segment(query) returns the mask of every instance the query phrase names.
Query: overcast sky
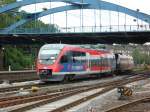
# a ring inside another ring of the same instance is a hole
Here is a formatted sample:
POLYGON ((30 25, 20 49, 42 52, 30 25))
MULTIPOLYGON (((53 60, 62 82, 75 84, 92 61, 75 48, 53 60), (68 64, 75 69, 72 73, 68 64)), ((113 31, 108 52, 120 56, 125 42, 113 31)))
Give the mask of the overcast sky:
MULTIPOLYGON (((117 12, 107 11, 101 11, 101 12, 97 10, 96 13, 96 19, 93 19, 94 15, 94 10, 84 10, 83 13, 84 14, 83 21, 84 19, 83 25, 86 26, 93 26, 96 24, 98 27, 100 24, 100 22, 103 26, 111 24, 112 25, 117 25, 118 23, 118 14, 117 12), (101 14, 101 22, 100 19, 100 12, 101 14), (111 14, 111 21, 110 18, 110 12, 111 14)), ((150 0, 106 0, 104 1, 110 2, 127 7, 134 10, 139 9, 140 9, 140 12, 142 12, 146 13, 150 15, 150 9, 149 4, 150 6, 150 0)), ((65 12, 61 12, 50 16, 49 15, 41 18, 39 19, 43 21, 43 22, 48 24, 49 23, 56 24, 60 27, 65 27, 66 25, 66 14, 65 12)), ((21 8, 21 10, 24 10, 31 13, 37 11, 42 11, 44 7, 45 8, 49 8, 50 6, 53 7, 65 5, 64 3, 44 3, 40 4, 32 5, 21 8)), ((67 17, 68 21, 67 22, 67 26, 79 26, 81 25, 80 16, 80 10, 76 11, 69 11, 67 12, 68 16, 67 17)), ((125 23, 125 15, 126 17, 126 24, 130 24, 134 25, 138 24, 134 21, 133 20, 134 18, 121 13, 119 15, 119 23, 120 25, 124 25, 125 23)), ((145 22, 138 20, 139 24, 146 24, 145 22)))

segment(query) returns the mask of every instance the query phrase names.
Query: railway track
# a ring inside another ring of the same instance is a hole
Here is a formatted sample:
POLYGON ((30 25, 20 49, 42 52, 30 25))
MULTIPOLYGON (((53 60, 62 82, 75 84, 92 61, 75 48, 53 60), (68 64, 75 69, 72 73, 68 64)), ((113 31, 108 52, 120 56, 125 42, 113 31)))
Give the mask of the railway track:
POLYGON ((24 71, 0 71, 0 83, 1 83, 6 80, 7 81, 9 81, 11 83, 16 82, 29 81, 34 80, 38 80, 39 78, 37 75, 35 70, 26 70, 24 71))
MULTIPOLYGON (((18 91, 20 88, 28 89, 31 89, 32 86, 36 86, 40 88, 42 87, 53 86, 57 85, 59 84, 57 83, 29 83, 31 84, 23 85, 11 86, 5 87, 1 87, 0 89, 0 93, 4 93, 9 92, 7 93, 12 92, 18 91)), ((89 79, 85 79, 83 80, 76 80, 72 82, 63 83, 59 82, 61 83, 58 83, 62 85, 63 84, 71 84, 78 83, 82 83, 82 81, 91 81, 89 79)), ((94 78, 93 80, 95 80, 94 78)))
POLYGON ((27 103, 31 102, 33 102, 28 105, 10 110, 12 112, 20 111, 20 112, 29 110, 36 107, 49 103, 55 102, 68 97, 71 96, 75 95, 80 93, 87 92, 91 91, 95 89, 103 89, 95 93, 77 100, 78 101, 73 101, 72 103, 64 105, 56 109, 52 110, 54 112, 60 112, 66 109, 67 108, 75 106, 81 103, 99 95, 115 88, 118 86, 126 84, 132 82, 140 80, 147 78, 147 76, 145 75, 138 75, 140 76, 136 76, 128 78, 126 76, 126 78, 115 81, 102 83, 84 86, 73 87, 69 88, 59 89, 51 91, 48 91, 44 93, 39 94, 35 94, 23 96, 18 96, 0 99, 0 108, 4 108, 15 105, 27 103))
MULTIPOLYGON (((44 85, 43 83, 36 83, 38 84, 32 83, 32 84, 26 85, 21 85, 13 86, 11 85, 7 87, 1 87, 0 89, 0 93, 8 92, 17 91, 21 88, 28 89, 30 89, 32 86, 43 87, 48 85, 44 85)), ((140 72, 136 73, 130 73, 131 76, 139 74, 146 74, 150 72, 148 71, 149 72, 145 71, 147 72, 142 72, 138 73, 140 72)), ((29 75, 31 76, 33 72, 34 73, 36 71, 30 71, 28 75, 28 72, 26 71, 24 75, 26 74, 27 76, 26 77, 30 78, 29 75)), ((21 74, 22 73, 18 71, 18 74, 17 72, 18 76, 20 74, 21 76, 18 77, 21 77, 22 75, 21 74)), ((7 73, 5 77, 10 77, 9 76, 10 74, 7 76, 7 73)), ((1 76, 1 71, 0 73, 0 78, 1 76)), ((17 81, 20 81, 24 79, 22 79, 20 80, 17 81)), ((17 78, 17 76, 16 74, 16 78, 17 78)), ((1 77, 0 80, 2 80, 1 77)), ((32 79, 33 78, 29 79, 32 80, 32 79)), ((16 73, 15 71, 14 74, 16 73)), ((16 80, 18 79, 15 79, 16 80)))
POLYGON ((45 83, 47 84, 43 83, 30 83, 26 85, 19 85, 15 86, 15 85, 7 87, 4 87, 0 88, 0 98, 6 97, 10 96, 15 95, 21 92, 22 91, 20 91, 22 87, 24 91, 30 91, 32 87, 36 87, 35 86, 40 88, 40 91, 43 91, 44 88, 44 92, 47 88, 47 90, 51 89, 49 90, 53 90, 57 88, 72 87, 78 86, 81 85, 89 85, 95 83, 102 83, 108 81, 106 82, 110 81, 114 81, 125 77, 126 76, 120 76, 118 77, 112 77, 114 78, 110 77, 104 78, 101 80, 96 79, 90 80, 86 79, 88 80, 77 80, 72 82, 64 83, 47 83, 49 84, 45 83))
MULTIPOLYGON (((23 85, 11 86, 5 87, 1 87, 0 89, 0 93, 9 92, 18 91, 20 88, 29 89, 33 86, 43 87, 44 85, 43 85, 39 83, 31 83, 33 84, 23 85)), ((45 86, 46 86, 47 85, 45 85, 45 86)))
MULTIPOLYGON (((128 103, 117 106, 110 109, 104 112, 124 112, 128 110, 129 108, 132 109, 132 107, 136 106, 142 103, 150 103, 150 97, 146 97, 144 98, 138 99, 128 103)), ((137 112, 137 110, 132 110, 132 112, 137 112)), ((138 112, 142 112, 143 110, 140 111, 139 109, 138 112)), ((144 112, 146 112, 145 110, 144 112)), ((150 108, 149 107, 149 109, 150 109, 150 108)))

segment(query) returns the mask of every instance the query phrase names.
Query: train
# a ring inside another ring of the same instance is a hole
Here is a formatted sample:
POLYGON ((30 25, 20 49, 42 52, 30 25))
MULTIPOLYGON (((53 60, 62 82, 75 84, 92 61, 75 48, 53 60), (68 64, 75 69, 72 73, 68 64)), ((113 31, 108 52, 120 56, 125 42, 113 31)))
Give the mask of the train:
POLYGON ((81 47, 76 45, 60 44, 44 44, 40 49, 38 55, 36 66, 37 75, 39 76, 40 80, 45 82, 52 81, 69 81, 77 78, 94 76, 99 77, 100 77, 105 74, 111 74, 115 72, 119 72, 132 70, 134 66, 134 62, 132 56, 117 53, 115 54, 107 50, 99 50, 81 47))

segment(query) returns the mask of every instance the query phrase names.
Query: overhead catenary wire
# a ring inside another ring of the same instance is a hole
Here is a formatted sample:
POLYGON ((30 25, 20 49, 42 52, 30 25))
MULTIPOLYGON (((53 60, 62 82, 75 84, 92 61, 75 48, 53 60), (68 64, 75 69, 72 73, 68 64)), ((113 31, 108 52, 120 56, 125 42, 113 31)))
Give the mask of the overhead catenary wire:
POLYGON ((119 17, 120 15, 119 11, 119 7, 117 7, 118 12, 118 32, 119 30, 119 26, 120 22, 119 21, 120 21, 119 17))
MULTIPOLYGON (((51 13, 49 16, 49 21, 51 25, 51 13)), ((51 7, 51 2, 53 1, 50 0, 49 6, 50 10, 52 6, 51 7)))
POLYGON ((94 9, 94 22, 95 32, 96 30, 96 9, 94 9))
POLYGON ((101 1, 99 4, 99 19, 100 31, 101 33, 101 26, 102 28, 101 19, 101 1))
MULTIPOLYGON (((67 33, 68 25, 68 11, 66 9, 65 13, 66 17, 66 31, 67 33)), ((67 7, 67 2, 66 5, 67 7)))

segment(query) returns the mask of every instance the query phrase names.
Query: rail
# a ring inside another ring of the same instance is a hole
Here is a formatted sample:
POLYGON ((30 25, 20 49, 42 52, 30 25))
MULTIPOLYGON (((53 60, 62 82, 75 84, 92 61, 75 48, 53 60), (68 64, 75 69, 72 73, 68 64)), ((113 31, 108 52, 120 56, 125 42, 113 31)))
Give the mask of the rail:
MULTIPOLYGON (((144 98, 138 99, 128 103, 124 104, 123 104, 119 106, 114 107, 104 112, 119 112, 123 109, 125 109, 129 107, 136 106, 134 105, 139 104, 145 102, 150 102, 150 97, 146 97, 144 98)), ((140 111, 139 110, 139 112, 140 112, 140 111)))
POLYGON ((33 102, 33 98, 34 99, 37 101, 37 99, 40 101, 31 104, 23 107, 19 107, 15 109, 11 110, 11 112, 22 111, 24 111, 32 109, 36 107, 38 107, 45 104, 57 101, 67 97, 75 95, 83 92, 87 92, 92 90, 102 88, 102 91, 99 91, 99 92, 82 99, 78 100, 79 101, 74 101, 74 103, 62 106, 62 107, 53 110, 54 112, 59 111, 63 111, 67 108, 72 107, 81 103, 82 102, 87 101, 84 99, 88 99, 86 100, 93 98, 110 90, 115 88, 120 85, 129 83, 134 81, 141 80, 147 78, 147 76, 140 75, 135 77, 135 76, 131 78, 125 78, 129 80, 125 80, 124 78, 120 80, 114 81, 108 83, 98 84, 86 86, 75 88, 71 88, 64 91, 57 90, 59 91, 55 94, 50 94, 46 93, 45 95, 39 95, 21 98, 10 98, 13 100, 7 99, 3 100, 1 99, 2 102, 0 103, 2 108, 4 107, 8 107, 8 106, 22 103, 33 102))

